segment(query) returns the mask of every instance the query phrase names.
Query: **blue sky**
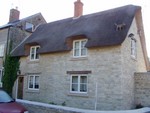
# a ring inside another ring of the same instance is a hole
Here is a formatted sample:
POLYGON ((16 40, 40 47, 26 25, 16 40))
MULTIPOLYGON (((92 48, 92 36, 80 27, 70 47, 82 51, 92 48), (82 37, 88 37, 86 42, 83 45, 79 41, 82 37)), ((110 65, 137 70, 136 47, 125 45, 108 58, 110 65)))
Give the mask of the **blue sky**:
MULTIPOLYGON (((77 0, 0 0, 1 8, 0 6, 1 16, 0 21, 0 25, 3 25, 7 23, 9 18, 9 12, 11 8, 15 8, 17 6, 20 11, 20 18, 24 18, 31 15, 41 12, 47 22, 49 22, 62 19, 65 18, 72 17, 74 13, 74 2, 77 0)), ((131 4, 136 5, 140 5, 142 8, 142 12, 144 28, 145 33, 148 55, 150 58, 150 30, 150 13, 147 11, 150 11, 150 0, 81 0, 84 4, 84 9, 83 14, 88 14, 105 10, 121 6, 131 4)))

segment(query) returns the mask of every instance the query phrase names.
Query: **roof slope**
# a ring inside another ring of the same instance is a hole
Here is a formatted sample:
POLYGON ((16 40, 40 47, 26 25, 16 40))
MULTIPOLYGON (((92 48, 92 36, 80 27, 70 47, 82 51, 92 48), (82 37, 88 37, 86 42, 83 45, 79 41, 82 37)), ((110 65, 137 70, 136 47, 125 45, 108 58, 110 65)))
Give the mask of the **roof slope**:
POLYGON ((45 53, 63 51, 71 50, 71 48, 67 46, 66 41, 69 38, 73 36, 84 35, 88 40, 86 47, 91 48, 89 47, 93 47, 108 46, 121 44, 125 39, 132 22, 137 10, 141 9, 141 7, 132 5, 129 5, 125 6, 100 12, 82 16, 78 18, 69 18, 49 23, 41 25, 40 25, 32 35, 13 51, 12 55, 15 56, 20 56, 25 55, 25 51, 24 48, 26 44, 30 44, 35 43, 40 45, 42 47, 39 49, 39 53, 45 53), (124 25, 124 28, 120 30, 116 30, 116 25, 124 25))
POLYGON ((32 18, 34 18, 38 16, 40 16, 46 23, 46 21, 42 15, 41 13, 37 13, 35 14, 22 19, 13 21, 12 22, 8 22, 8 23, 2 26, 0 26, 0 30, 3 29, 15 26, 19 23, 24 22, 22 21, 26 21, 32 18))

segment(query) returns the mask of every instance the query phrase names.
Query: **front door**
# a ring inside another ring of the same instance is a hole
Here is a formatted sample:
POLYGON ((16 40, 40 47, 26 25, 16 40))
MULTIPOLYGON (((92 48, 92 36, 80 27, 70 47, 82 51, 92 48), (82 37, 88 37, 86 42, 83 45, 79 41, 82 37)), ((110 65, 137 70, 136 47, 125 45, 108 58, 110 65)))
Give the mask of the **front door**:
POLYGON ((24 81, 24 77, 18 77, 18 91, 17 98, 19 99, 23 99, 23 87, 24 81))

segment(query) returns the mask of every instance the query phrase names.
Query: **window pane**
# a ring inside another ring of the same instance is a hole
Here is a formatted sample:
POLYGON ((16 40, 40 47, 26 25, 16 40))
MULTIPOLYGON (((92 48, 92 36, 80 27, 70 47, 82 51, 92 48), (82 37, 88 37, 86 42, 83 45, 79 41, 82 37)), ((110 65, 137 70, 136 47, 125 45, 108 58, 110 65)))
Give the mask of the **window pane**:
POLYGON ((78 84, 72 84, 72 91, 78 91, 78 84))
POLYGON ((81 42, 81 48, 85 48, 86 40, 85 40, 81 42))
POLYGON ((87 84, 80 84, 80 92, 87 92, 87 84))
POLYGON ((35 50, 35 48, 31 48, 31 53, 34 54, 35 50))
POLYGON ((34 59, 35 48, 32 47, 30 53, 30 59, 34 59))
POLYGON ((80 79, 80 83, 87 83, 87 76, 81 76, 80 79))
POLYGON ((85 48, 83 49, 81 49, 81 56, 85 56, 87 53, 87 49, 85 48))
POLYGON ((80 45, 79 41, 77 42, 75 42, 74 45, 74 56, 79 56, 79 50, 80 52, 79 47, 80 49, 79 45, 80 45))
POLYGON ((78 91, 78 76, 72 76, 72 91, 78 91))
POLYGON ((35 89, 39 89, 39 76, 35 76, 35 89))
POLYGON ((80 91, 83 92, 87 92, 87 76, 80 76, 80 91))
POLYGON ((78 83, 78 76, 72 76, 72 83, 78 83))
POLYGON ((34 54, 31 54, 31 59, 34 59, 34 54))
POLYGON ((85 56, 87 53, 87 48, 86 50, 85 45, 87 41, 85 40, 81 42, 81 56, 85 56))
POLYGON ((75 49, 79 49, 79 41, 77 42, 75 42, 75 46, 74 47, 75 49))
POLYGON ((79 49, 75 49, 74 52, 74 56, 79 56, 79 49))
POLYGON ((29 88, 33 88, 33 76, 30 76, 29 81, 29 88))
POLYGON ((39 54, 37 54, 37 52, 39 49, 39 47, 36 47, 36 51, 35 55, 36 53, 35 59, 39 59, 39 54))

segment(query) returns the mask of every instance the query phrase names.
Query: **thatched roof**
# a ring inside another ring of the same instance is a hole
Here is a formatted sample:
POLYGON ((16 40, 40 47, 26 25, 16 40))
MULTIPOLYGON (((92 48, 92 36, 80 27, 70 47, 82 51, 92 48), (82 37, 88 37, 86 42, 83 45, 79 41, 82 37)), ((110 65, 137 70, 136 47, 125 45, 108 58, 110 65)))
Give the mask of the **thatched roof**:
POLYGON ((67 41, 73 37, 80 36, 81 36, 88 39, 88 41, 86 45, 87 48, 96 47, 108 46, 117 45, 121 44, 125 39, 137 10, 141 9, 141 7, 132 5, 129 5, 125 6, 100 12, 87 15, 84 15, 78 18, 69 18, 41 25, 36 29, 36 31, 21 44, 13 51, 12 55, 15 56, 22 56, 26 55, 25 52, 25 46, 28 45, 32 45, 37 44, 35 45, 40 45, 40 48, 38 52, 41 54, 43 53, 47 53, 65 51, 69 51, 72 49, 69 45, 68 47, 67 41))

